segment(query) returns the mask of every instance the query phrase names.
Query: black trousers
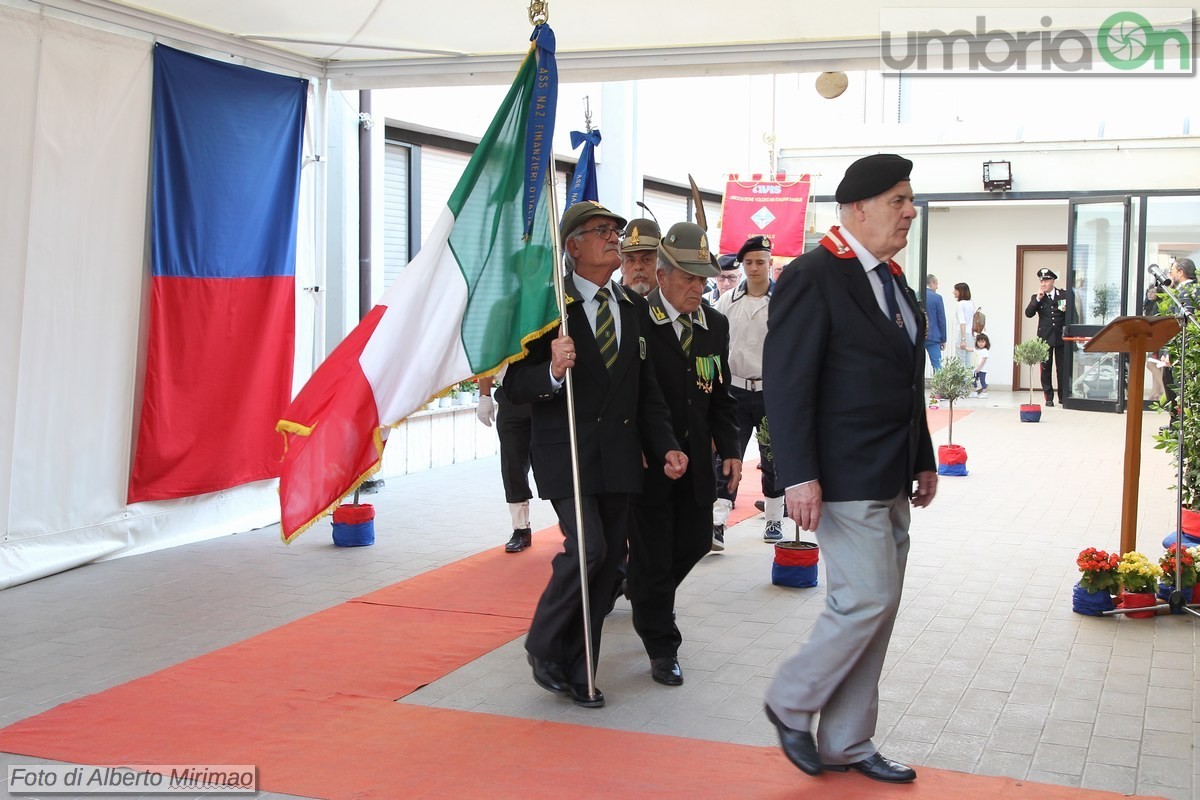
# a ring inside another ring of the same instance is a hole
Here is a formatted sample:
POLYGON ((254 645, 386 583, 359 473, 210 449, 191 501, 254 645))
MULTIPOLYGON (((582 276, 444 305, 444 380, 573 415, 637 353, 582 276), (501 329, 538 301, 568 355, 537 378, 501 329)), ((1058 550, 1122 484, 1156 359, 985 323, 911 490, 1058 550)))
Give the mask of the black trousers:
MULTIPOLYGON (((571 683, 585 684, 587 675, 578 544, 575 515, 575 497, 551 500, 564 535, 564 550, 552 559, 550 580, 539 601, 526 640, 526 650, 539 659, 563 663, 571 683)), ((584 495, 580 500, 585 533, 585 549, 587 565, 593 668, 598 660, 603 622, 612 600, 620 563, 624 559, 631 518, 631 497, 627 494, 584 495)))
POLYGON ((712 540, 711 503, 697 504, 690 471, 672 483, 669 498, 652 503, 638 502, 634 505, 635 524, 631 528, 627 594, 632 604, 632 620, 650 659, 676 655, 683 638, 673 618, 676 591, 689 572, 710 550, 712 540))
POLYGON ((1060 405, 1064 400, 1066 384, 1064 353, 1064 345, 1050 346, 1047 359, 1041 363, 1041 379, 1044 396, 1047 401, 1053 400, 1054 391, 1052 381, 1052 375, 1057 372, 1058 397, 1060 405))
POLYGON ((497 405, 496 426, 499 442, 502 477, 507 503, 520 503, 530 500, 533 496, 529 483, 531 436, 531 406, 526 404, 514 404, 507 401, 501 387, 497 387, 493 395, 497 405))
MULTIPOLYGON (((760 427, 765 414, 765 404, 762 391, 754 392, 731 386, 730 393, 737 402, 737 420, 739 427, 739 451, 743 459, 751 436, 760 427)), ((781 497, 784 493, 783 488, 776 490, 774 466, 770 459, 760 458, 761 482, 762 490, 765 497, 781 497)), ((722 473, 720 459, 714 459, 716 463, 717 498, 736 501, 736 492, 728 492, 728 481, 722 473)))

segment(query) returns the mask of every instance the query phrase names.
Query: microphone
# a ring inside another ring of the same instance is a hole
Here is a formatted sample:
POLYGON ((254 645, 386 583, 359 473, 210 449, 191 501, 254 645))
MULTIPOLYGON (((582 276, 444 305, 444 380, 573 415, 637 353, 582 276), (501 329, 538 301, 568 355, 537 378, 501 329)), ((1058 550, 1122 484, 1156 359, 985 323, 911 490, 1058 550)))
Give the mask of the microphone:
POLYGON ((1170 279, 1157 264, 1151 264, 1148 268, 1149 274, 1154 278, 1156 283, 1160 285, 1168 286, 1172 283, 1170 279))

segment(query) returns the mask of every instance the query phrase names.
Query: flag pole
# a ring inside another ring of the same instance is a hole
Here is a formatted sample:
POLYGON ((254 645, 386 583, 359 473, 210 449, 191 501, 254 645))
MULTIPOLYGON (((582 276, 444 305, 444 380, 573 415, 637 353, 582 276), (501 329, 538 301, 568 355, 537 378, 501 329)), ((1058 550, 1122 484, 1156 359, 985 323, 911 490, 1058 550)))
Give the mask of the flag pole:
MULTIPOLYGON (((565 372, 569 438, 580 577, 588 696, 594 698, 596 694, 592 642, 587 560, 582 510, 580 502, 581 486, 572 369, 568 368, 565 372)), ((547 175, 551 238, 554 263, 554 287, 560 315, 560 333, 568 336, 564 278, 562 266, 562 245, 558 223, 559 215, 557 205, 555 160, 552 152, 551 167, 547 175)))

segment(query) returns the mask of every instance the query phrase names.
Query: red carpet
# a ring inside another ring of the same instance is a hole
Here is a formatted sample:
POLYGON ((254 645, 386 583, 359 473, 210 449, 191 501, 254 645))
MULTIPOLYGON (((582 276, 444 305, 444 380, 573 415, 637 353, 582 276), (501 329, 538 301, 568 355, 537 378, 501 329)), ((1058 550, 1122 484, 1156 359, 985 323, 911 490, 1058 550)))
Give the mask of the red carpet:
MULTIPOLYGON (((260 790, 321 798, 459 798, 660 797, 815 798, 838 794, 869 800, 900 797, 939 800, 968 796, 975 800, 1116 800, 1120 795, 922 768, 917 784, 890 787, 853 774, 811 778, 799 774, 774 747, 754 747, 407 705, 393 701, 523 634, 561 536, 554 527, 537 533, 532 550, 518 558, 494 549, 327 610, 250 639, 24 720, 0 731, 0 751, 82 764, 256 764, 260 790)), ((755 514, 751 480, 734 512, 741 518, 755 514)))

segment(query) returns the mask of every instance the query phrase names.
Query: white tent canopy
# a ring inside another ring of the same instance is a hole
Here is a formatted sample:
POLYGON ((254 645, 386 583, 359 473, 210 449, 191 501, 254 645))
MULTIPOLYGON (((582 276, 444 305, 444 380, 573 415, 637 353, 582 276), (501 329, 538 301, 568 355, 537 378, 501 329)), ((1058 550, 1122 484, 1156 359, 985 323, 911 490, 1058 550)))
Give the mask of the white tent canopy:
MULTIPOLYGON (((407 0, 189 0, 142 0, 136 3, 105 0, 46 0, 28 5, 147 31, 329 79, 333 89, 375 88, 459 84, 507 83, 526 48, 522 45, 530 31, 527 0, 467 0, 422 4, 407 0)), ((559 66, 565 81, 610 81, 652 77, 801 72, 871 67, 878 64, 881 14, 900 4, 875 0, 836 4, 797 3, 792 0, 759 0, 747 7, 691 0, 655 0, 653 4, 622 2, 601 5, 553 0, 547 4, 550 23, 560 37, 559 66)), ((1055 2, 1055 27, 1077 26, 1094 15, 1094 5, 1079 0, 1055 2)), ((950 4, 957 9, 979 8, 982 13, 998 8, 994 3, 966 0, 950 4)))

